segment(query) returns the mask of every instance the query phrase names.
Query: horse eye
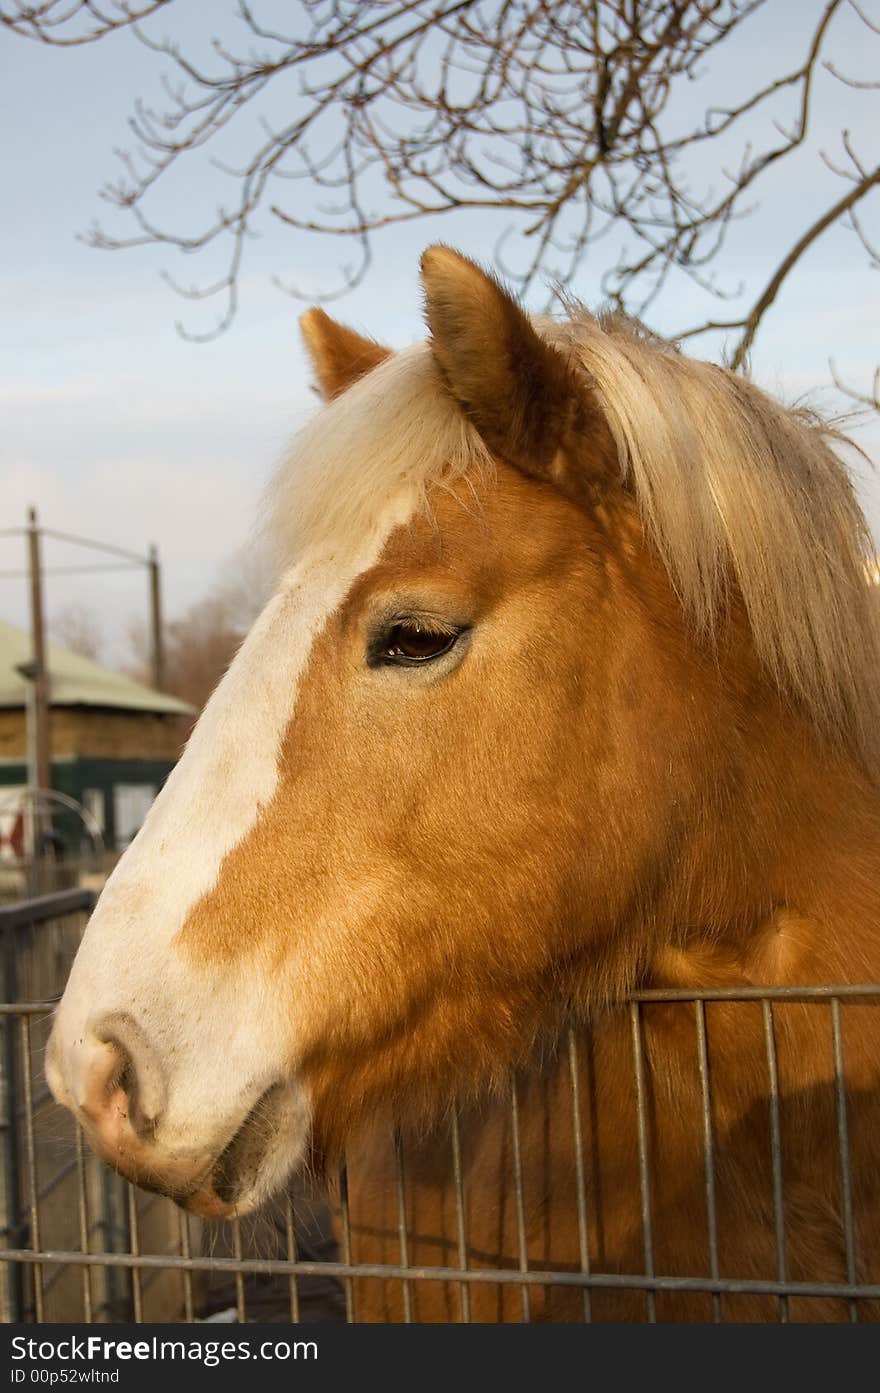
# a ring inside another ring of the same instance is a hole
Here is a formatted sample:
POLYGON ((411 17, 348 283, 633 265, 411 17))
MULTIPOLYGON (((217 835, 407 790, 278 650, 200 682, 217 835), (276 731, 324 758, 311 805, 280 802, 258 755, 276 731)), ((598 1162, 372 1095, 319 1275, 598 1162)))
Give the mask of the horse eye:
POLYGON ((381 645, 381 657, 385 662, 412 663, 427 662, 444 654, 452 648, 458 637, 458 632, 444 629, 434 629, 423 623, 414 620, 409 622, 395 624, 386 634, 381 645))

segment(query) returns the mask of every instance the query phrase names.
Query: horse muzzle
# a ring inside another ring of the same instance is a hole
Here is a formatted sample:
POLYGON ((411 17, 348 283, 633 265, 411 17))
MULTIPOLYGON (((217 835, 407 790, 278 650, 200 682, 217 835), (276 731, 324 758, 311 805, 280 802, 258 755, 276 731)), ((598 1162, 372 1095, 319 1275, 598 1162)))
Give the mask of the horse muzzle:
POLYGON ((253 1100, 244 1099, 217 1125, 216 1108, 204 1108, 204 1116, 214 1118, 205 1137, 199 1136, 198 1107, 188 1107, 185 1141, 172 1115, 173 1091, 145 1035, 130 1017, 115 1014, 95 1021, 65 1049, 54 1031, 47 1051, 46 1076, 55 1100, 74 1114, 93 1150, 118 1173, 141 1188, 167 1196, 192 1213, 204 1218, 231 1218, 250 1212, 277 1190, 303 1157, 308 1134, 308 1110, 303 1090, 292 1080, 271 1081, 253 1100))

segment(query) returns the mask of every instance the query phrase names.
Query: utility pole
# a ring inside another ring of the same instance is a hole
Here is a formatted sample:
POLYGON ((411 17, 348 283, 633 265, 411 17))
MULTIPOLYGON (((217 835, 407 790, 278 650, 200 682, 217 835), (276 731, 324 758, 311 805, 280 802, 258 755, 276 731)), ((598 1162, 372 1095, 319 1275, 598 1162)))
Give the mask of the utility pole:
MULTIPOLYGON (((31 507, 28 513, 28 527, 27 531, 31 610, 35 772, 38 790, 48 790, 51 786, 49 675, 46 661, 40 541, 36 509, 31 507)), ((38 818, 38 823, 42 826, 42 818, 38 818)))
POLYGON ((160 570, 157 547, 151 543, 149 550, 148 563, 150 592, 151 642, 152 683, 155 690, 164 690, 165 670, 165 662, 162 620, 160 570))

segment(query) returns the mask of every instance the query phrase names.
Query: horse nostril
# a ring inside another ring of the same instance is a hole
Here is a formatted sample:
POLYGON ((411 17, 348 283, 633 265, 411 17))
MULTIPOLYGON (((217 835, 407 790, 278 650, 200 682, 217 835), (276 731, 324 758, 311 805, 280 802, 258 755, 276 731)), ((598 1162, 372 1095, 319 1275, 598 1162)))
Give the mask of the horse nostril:
POLYGON ((154 1054, 140 1028, 131 1017, 122 1013, 115 1013, 93 1023, 91 1029, 97 1043, 94 1061, 91 1065, 89 1095, 93 1106, 106 1107, 121 1093, 127 1101, 128 1120, 133 1131, 142 1137, 154 1131, 165 1102, 164 1082, 154 1054))
POLYGON ((113 1039, 108 1039, 102 1043, 115 1050, 117 1058, 113 1069, 106 1083, 106 1096, 111 1097, 120 1090, 129 1101, 129 1111, 132 1116, 138 1114, 138 1080, 133 1060, 123 1044, 113 1039))
POLYGON ((76 1101, 83 1112, 90 1121, 98 1123, 107 1115, 119 1090, 120 1079, 126 1071, 126 1056, 114 1040, 89 1038, 74 1059, 76 1101))

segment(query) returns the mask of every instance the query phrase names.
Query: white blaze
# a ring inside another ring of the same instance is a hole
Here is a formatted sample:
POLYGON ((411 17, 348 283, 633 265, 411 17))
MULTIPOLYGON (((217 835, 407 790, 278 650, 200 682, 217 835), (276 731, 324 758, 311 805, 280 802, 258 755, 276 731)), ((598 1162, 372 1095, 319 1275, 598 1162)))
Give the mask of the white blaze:
POLYGON ((110 878, 88 926, 56 1018, 51 1083, 59 1094, 77 1094, 76 1053, 95 1021, 111 1012, 126 1012, 135 1019, 163 1067, 169 1103, 158 1133, 166 1147, 220 1135, 278 1078, 285 1002, 278 1000, 258 963, 241 960, 232 970, 214 963, 196 969, 172 943, 194 906, 214 886, 224 857, 246 836, 277 791, 279 755, 313 643, 358 576, 375 563, 391 530, 408 518, 416 501, 415 490, 403 489, 362 543, 341 556, 324 545, 287 573, 209 701, 180 760, 154 804, 142 828, 110 878))

